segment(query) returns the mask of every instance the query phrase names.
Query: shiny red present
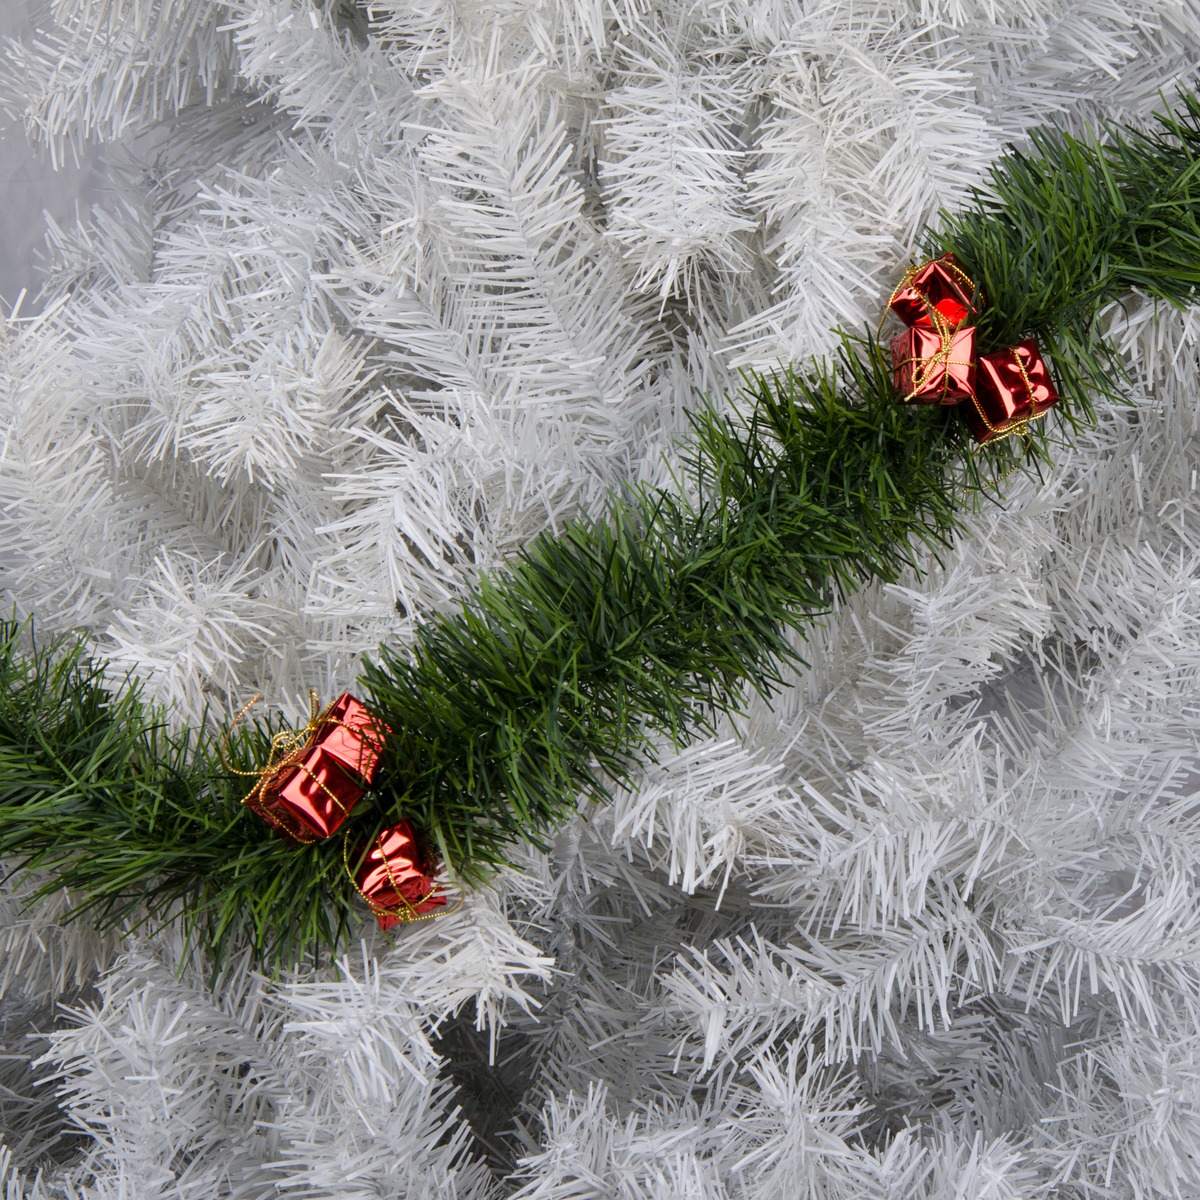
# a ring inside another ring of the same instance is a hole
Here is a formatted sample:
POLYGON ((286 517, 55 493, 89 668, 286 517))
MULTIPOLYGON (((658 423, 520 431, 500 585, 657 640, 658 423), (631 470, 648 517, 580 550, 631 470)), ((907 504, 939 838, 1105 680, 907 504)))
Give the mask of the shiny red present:
POLYGON ((982 300, 970 278, 955 261, 953 254, 948 253, 917 267, 909 267, 889 301, 889 307, 907 327, 934 328, 944 325, 953 332, 982 308, 982 300))
POLYGON ((296 841, 307 842, 328 838, 338 829, 363 794, 363 787, 348 774, 344 766, 321 746, 315 746, 302 754, 300 758, 283 766, 272 781, 256 791, 246 802, 260 817, 296 841))
POLYGON ((956 404, 973 396, 975 375, 975 330, 972 326, 952 332, 945 328, 939 330, 915 325, 897 335, 891 342, 895 386, 904 402, 940 404, 956 404))
POLYGON ((1008 349, 980 357, 977 362, 975 395, 964 411, 976 439, 981 443, 1017 434, 1055 405, 1059 398, 1047 366, 1033 339, 1027 339, 1008 349))
POLYGON ((376 725, 363 705, 349 693, 345 693, 320 717, 321 723, 314 740, 336 761, 352 774, 368 784, 373 782, 384 737, 391 730, 376 725))
POLYGON ((271 762, 259 773, 259 782, 243 802, 261 818, 291 839, 304 843, 326 839, 336 832, 374 778, 387 727, 375 725, 363 705, 347 692, 319 714, 313 694, 313 714, 304 729, 286 731, 276 736, 271 762))
POLYGON ((409 822, 403 821, 380 832, 363 855, 354 876, 356 887, 367 902, 383 930, 411 921, 444 906, 447 900, 434 876, 436 869, 409 822))

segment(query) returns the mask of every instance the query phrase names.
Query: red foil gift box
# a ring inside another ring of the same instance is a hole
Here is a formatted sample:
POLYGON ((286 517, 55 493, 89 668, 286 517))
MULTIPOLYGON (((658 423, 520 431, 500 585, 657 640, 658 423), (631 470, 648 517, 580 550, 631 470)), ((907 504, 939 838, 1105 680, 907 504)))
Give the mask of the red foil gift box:
POLYGON ((1046 363, 1033 339, 1027 339, 1008 349, 980 357, 977 362, 976 389, 973 402, 963 410, 974 435, 981 443, 1017 434, 1056 404, 1059 398, 1046 363))
POLYGON ((248 804, 265 820, 296 841, 307 842, 328 838, 338 829, 363 794, 363 787, 347 773, 343 766, 320 746, 314 746, 279 773, 277 780, 262 789, 248 804))
POLYGON ((376 725, 365 708, 355 697, 346 692, 322 716, 316 739, 327 754, 353 775, 360 778, 368 785, 373 782, 387 729, 376 725))
POLYGON ((361 797, 365 786, 373 781, 387 728, 376 725, 360 702, 349 694, 344 694, 309 724, 310 734, 300 746, 264 771, 260 783, 244 801, 265 821, 293 840, 306 843, 327 838, 336 832, 361 797))
POLYGON ((891 342, 895 386, 904 402, 940 404, 955 404, 973 397, 975 378, 975 330, 972 326, 952 332, 946 327, 939 329, 914 326, 897 335, 891 342))
POLYGON ((356 886, 376 917, 381 929, 387 930, 400 923, 407 923, 446 905, 446 899, 434 877, 434 867, 410 824, 405 820, 379 833, 363 856, 354 877, 356 886))
POLYGON ((955 330, 982 308, 982 302, 971 279, 958 265, 950 252, 938 258, 908 270, 889 301, 889 307, 907 327, 933 328, 943 323, 955 330))

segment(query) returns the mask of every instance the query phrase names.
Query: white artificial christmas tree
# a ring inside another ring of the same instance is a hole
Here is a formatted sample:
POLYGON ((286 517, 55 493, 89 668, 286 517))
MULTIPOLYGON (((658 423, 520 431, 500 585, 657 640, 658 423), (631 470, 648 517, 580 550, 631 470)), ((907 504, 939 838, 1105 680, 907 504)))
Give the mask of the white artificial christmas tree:
MULTIPOLYGON (((1052 467, 1010 476, 945 551, 896 583, 867 585, 818 623, 782 693, 660 761, 456 908, 384 938, 366 918, 359 944, 332 966, 265 974, 240 957, 215 970, 172 930, 120 939, 65 920, 70 895, 27 907, 40 876, 11 875, 0 898, 0 1187, 5 1200, 306 1197, 738 1200, 1200 1196, 1200 436, 1197 317, 1132 296, 1103 316, 1135 380, 1129 406, 1099 403, 1097 425, 1054 441, 1052 467)), ((108 142, 114 193, 77 229, 51 228, 41 312, 9 321, 0 344, 0 547, 7 601, 49 633, 81 630, 117 685, 131 672, 180 725, 225 721, 256 691, 291 712, 353 684, 363 655, 411 639, 420 617, 448 610, 533 537, 645 481, 669 485, 698 395, 735 394, 740 371, 830 353, 836 326, 873 325, 923 231, 1039 122, 1084 133, 1105 120, 1143 121, 1200 62, 1200 3, 1187 0, 363 0, 55 0, 43 33, 4 61, 6 107, 55 160, 89 139, 108 142)))

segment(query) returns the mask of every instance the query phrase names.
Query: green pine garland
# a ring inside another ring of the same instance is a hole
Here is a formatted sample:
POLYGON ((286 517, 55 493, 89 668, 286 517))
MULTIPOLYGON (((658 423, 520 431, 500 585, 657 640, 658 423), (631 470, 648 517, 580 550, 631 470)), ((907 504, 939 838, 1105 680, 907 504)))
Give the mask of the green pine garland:
MULTIPOLYGON (((1016 452, 1011 441, 973 456, 955 411, 897 404, 886 356, 874 339, 844 336, 836 362, 747 379, 744 420, 705 406, 694 418, 690 503, 676 493, 646 488, 612 502, 603 521, 576 521, 555 537, 542 535, 453 614, 426 621, 411 648, 383 648, 362 678, 371 711, 391 728, 380 778, 343 827, 359 842, 402 817, 423 830, 461 881, 477 885, 523 840, 539 845, 575 811, 579 794, 598 799, 650 758, 663 737, 678 745, 742 709, 751 690, 768 697, 799 659, 793 645, 835 596, 920 563, 920 549, 947 544, 966 497, 978 497, 1016 452)), ((0 628, 0 858, 42 874, 46 894, 67 885, 82 912, 102 926, 183 919, 192 937, 216 955, 248 943, 262 961, 283 964, 333 949, 367 914, 343 868, 341 837, 297 848, 241 807, 246 781, 223 766, 219 733, 202 728, 175 733, 131 680, 115 693, 79 643, 38 646, 28 627, 10 621, 0 628)), ((981 355, 1034 335, 1058 379, 1068 423, 1091 420, 1090 393, 1118 396, 1123 376, 1117 352, 1096 330, 1099 308, 1135 287, 1174 306, 1191 304, 1200 278, 1200 97, 1190 92, 1148 132, 1112 128, 1103 144, 1041 131, 1027 153, 1011 152, 926 246, 931 255, 951 250, 987 296, 976 330, 981 355)), ((233 766, 249 769, 266 761, 273 728, 264 722, 239 726, 228 752, 233 766)), ((1042 433, 1028 451, 1048 454, 1042 433)))

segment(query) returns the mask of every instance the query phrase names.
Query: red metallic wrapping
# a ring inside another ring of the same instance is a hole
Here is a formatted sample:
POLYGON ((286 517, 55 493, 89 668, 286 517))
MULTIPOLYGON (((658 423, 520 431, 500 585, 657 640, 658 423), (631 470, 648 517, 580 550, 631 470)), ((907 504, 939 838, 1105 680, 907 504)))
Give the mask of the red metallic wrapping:
POLYGON ((973 282, 955 261, 953 254, 948 253, 917 267, 909 268, 889 301, 889 307, 905 325, 912 327, 934 328, 944 324, 951 330, 956 330, 968 319, 979 312, 983 305, 973 282))
POLYGON ((313 713, 305 728, 276 734, 271 761, 258 774, 258 782, 243 802, 282 834, 298 842, 307 843, 328 838, 336 832, 374 778, 386 728, 377 726, 358 700, 345 693, 326 709, 318 713, 314 694, 313 713))
POLYGON ((914 326, 897 335, 891 343, 895 386, 904 402, 955 404, 974 396, 975 366, 975 330, 972 326, 952 333, 947 328, 939 329, 914 326))
POLYGON ((1033 339, 1027 339, 1008 349, 980 357, 977 362, 975 395, 972 403, 963 410, 976 439, 982 443, 1018 434, 1057 403, 1059 397, 1046 364, 1033 339))
POLYGON ((349 693, 340 696, 321 718, 322 723, 315 739, 327 753, 347 770, 368 784, 373 782, 384 737, 389 730, 385 726, 381 730, 375 725, 364 706, 349 693))
POLYGON ((383 930, 414 920, 446 905, 446 899, 433 875, 434 869, 413 829, 406 820, 380 832, 363 857, 354 877, 356 886, 371 908, 383 930))
POLYGON ((265 819, 296 840, 306 842, 328 838, 337 830, 361 797, 363 789, 321 745, 309 750, 271 785, 262 791, 260 803, 250 805, 265 819))

